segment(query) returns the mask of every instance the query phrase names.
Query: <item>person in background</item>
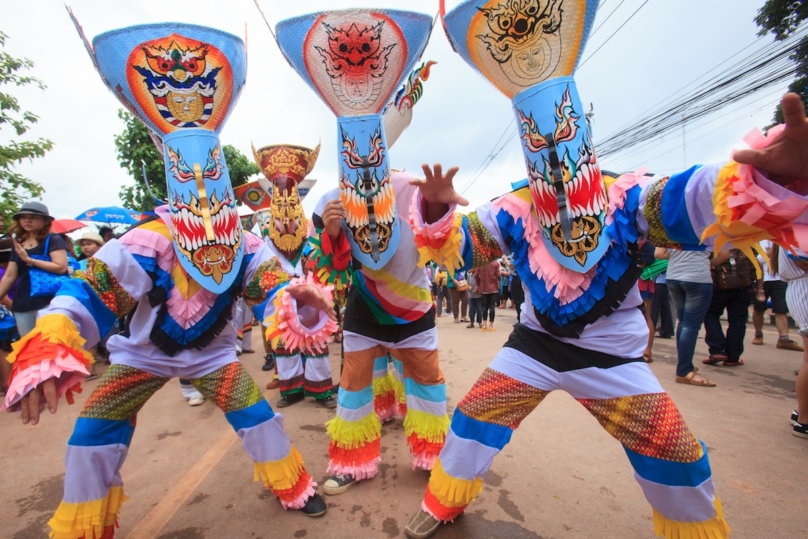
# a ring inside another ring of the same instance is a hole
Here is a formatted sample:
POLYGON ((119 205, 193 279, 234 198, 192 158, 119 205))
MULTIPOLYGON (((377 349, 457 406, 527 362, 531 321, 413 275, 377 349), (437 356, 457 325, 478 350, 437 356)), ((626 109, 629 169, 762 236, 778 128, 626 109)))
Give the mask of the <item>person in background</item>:
POLYGON ((453 275, 449 273, 449 292, 451 297, 452 307, 452 312, 455 323, 467 322, 466 318, 468 306, 468 283, 466 279, 466 272, 456 271, 453 275))
MULTIPOLYGON (((651 307, 655 293, 655 284, 652 278, 646 279, 642 274, 638 282, 638 288, 643 302, 641 308, 644 315, 649 332, 646 348, 643 354, 643 358, 646 363, 653 363, 652 350, 655 332, 654 324, 651 318, 651 307)), ((644 269, 650 267, 656 261, 655 254, 655 247, 646 241, 640 248, 641 266, 644 269)))
POLYGON ((512 263, 506 255, 503 255, 499 261, 500 267, 499 298, 499 308, 502 309, 506 308, 509 297, 509 284, 512 267, 512 263))
MULTIPOLYGON (((96 254, 100 248, 104 245, 104 241, 98 233, 90 231, 86 231, 78 241, 79 246, 82 254, 82 258, 79 262, 79 271, 87 271, 87 260, 96 254)), ((100 361, 109 364, 108 358, 109 354, 106 348, 106 343, 110 336, 117 332, 118 328, 114 325, 108 334, 101 339, 97 346, 91 348, 89 351, 96 359, 96 363, 90 364, 90 375, 84 380, 89 381, 96 379, 99 375, 96 371, 97 366, 100 361)))
MULTIPOLYGON (((675 332, 674 328, 673 317, 667 283, 667 270, 658 275, 655 279, 655 291, 651 309, 651 318, 655 329, 659 328, 658 337, 665 339, 669 339, 673 337, 675 332)), ((667 249, 657 249, 664 252, 665 260, 668 258, 667 249)), ((659 259, 659 251, 654 256, 659 259)))
POLYGON ((112 228, 105 226, 99 228, 98 233, 101 237, 105 243, 111 241, 109 240, 115 239, 115 234, 112 228))
MULTIPOLYGON (((768 307, 767 302, 771 299, 776 328, 779 336, 775 348, 802 352, 804 347, 789 337, 789 324, 788 317, 789 307, 786 300, 787 283, 767 265, 765 259, 759 254, 757 258, 763 272, 763 279, 758 281, 755 297, 752 317, 755 333, 752 345, 763 345, 763 331, 764 315, 768 307)), ((773 243, 768 240, 760 244, 765 249, 770 260, 772 260, 774 252, 773 243)))
POLYGON ((482 296, 482 322, 481 329, 484 331, 494 331, 494 321, 497 304, 500 278, 500 262, 494 259, 492 262, 477 269, 477 275, 478 289, 482 296))
POLYGON ((16 222, 12 230, 15 251, 11 253, 9 264, 0 283, 0 300, 6 297, 16 282, 14 302, 14 315, 20 337, 24 336, 35 327, 38 310, 46 308, 56 293, 32 297, 31 288, 30 269, 34 268, 57 275, 66 275, 68 270, 66 244, 60 235, 50 233, 53 220, 44 204, 36 201, 30 201, 23 204, 21 208, 13 217, 16 222), (47 255, 51 260, 43 260, 32 256, 47 255))
POLYGON ((476 318, 478 326, 482 327, 482 295, 479 290, 476 278, 476 270, 469 270, 466 275, 469 286, 469 323, 466 328, 474 328, 475 318, 476 318))
POLYGON ((58 234, 62 238, 66 245, 66 250, 68 266, 68 274, 72 275, 74 271, 80 269, 80 265, 79 261, 76 257, 76 248, 71 238, 66 234, 58 234))
POLYGON ((510 296, 514 307, 517 313, 517 323, 521 323, 521 307, 525 300, 525 294, 521 279, 515 267, 514 267, 511 272, 510 296))
POLYGON ((446 300, 446 309, 447 313, 452 313, 452 299, 449 291, 448 284, 449 284, 448 273, 445 267, 440 267, 435 275, 435 279, 434 283, 437 289, 437 294, 436 298, 437 302, 437 311, 436 316, 441 318, 443 310, 443 301, 446 300))
POLYGON ((698 375, 693 360, 698 335, 711 301, 713 288, 710 267, 709 253, 705 251, 687 251, 671 250, 667 274, 668 287, 676 309, 679 323, 676 330, 677 354, 676 383, 707 387, 715 387, 715 382, 698 375))
POLYGON ((715 365, 720 362, 725 366, 730 367, 743 365, 745 361, 741 358, 744 348, 744 340, 749 309, 755 284, 755 270, 751 261, 738 249, 720 251, 711 260, 713 279, 713 290, 710 304, 704 319, 705 341, 709 348, 709 357, 703 360, 704 364, 715 365), (726 308, 728 327, 725 335, 720 318, 726 308))
MULTIPOLYGON (((4 395, 7 389, 9 376, 11 372, 11 364, 6 361, 6 357, 11 350, 11 344, 15 339, 17 334, 16 323, 12 314, 14 294, 14 285, 12 289, 0 303, 0 394, 4 395)), ((0 239, 0 278, 1 280, 8 266, 11 254, 14 248, 12 238, 8 236, 2 236, 0 239)))

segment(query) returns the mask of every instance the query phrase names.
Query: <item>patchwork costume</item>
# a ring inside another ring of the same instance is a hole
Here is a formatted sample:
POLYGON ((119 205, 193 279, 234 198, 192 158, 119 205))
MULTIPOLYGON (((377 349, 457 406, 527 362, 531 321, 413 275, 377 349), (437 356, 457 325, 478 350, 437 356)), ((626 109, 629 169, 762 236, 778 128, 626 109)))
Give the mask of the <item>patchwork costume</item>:
POLYGON ((432 21, 428 15, 394 10, 348 10, 311 14, 280 22, 276 29, 278 43, 289 62, 338 117, 339 186, 319 200, 313 219, 317 232, 311 257, 316 277, 339 288, 351 282, 344 322, 344 364, 338 396, 337 417, 326 424, 330 438, 328 470, 335 475, 324 486, 326 494, 338 494, 343 489, 330 487, 335 480, 347 484, 376 475, 381 457, 381 421, 405 413, 404 426, 414 468, 430 469, 444 441, 448 423, 445 382, 438 363, 437 337, 429 283, 423 269, 418 267, 414 237, 403 216, 407 215, 415 188, 407 184, 411 176, 390 171, 388 148, 409 122, 410 109, 423 91, 421 81, 427 78, 430 64, 424 64, 407 77, 426 45, 432 21), (321 216, 328 201, 339 199, 346 213, 337 239, 325 233, 321 216), (394 92, 402 82, 404 86, 391 101, 394 92), (394 372, 387 372, 391 355, 394 372), (389 124, 391 139, 385 132, 389 124))
POLYGON ((642 358, 647 341, 647 326, 640 308, 638 247, 647 237, 654 245, 687 249, 722 248, 727 242, 746 251, 757 241, 773 234, 786 245, 795 244, 799 226, 790 222, 805 218, 806 200, 767 180, 753 168, 735 163, 698 167, 650 182, 641 174, 624 174, 608 185, 601 174, 572 74, 594 19, 598 1, 573 0, 529 1, 503 0, 468 0, 443 17, 453 49, 512 100, 529 179, 513 191, 464 216, 451 210, 435 223, 424 222, 424 200, 416 193, 411 219, 422 258, 459 269, 479 267, 509 252, 527 292, 519 323, 504 346, 456 408, 444 447, 434 466, 420 512, 405 527, 408 537, 426 538, 437 530, 439 521, 452 522, 481 491, 484 476, 521 421, 553 390, 564 390, 580 402, 624 448, 646 498, 653 507, 655 533, 668 538, 727 538, 729 531, 713 483, 705 445, 694 436, 642 358))
MULTIPOLYGON (((315 165, 319 151, 319 146, 314 150, 298 146, 276 145, 254 150, 255 160, 265 177, 261 181, 261 186, 269 195, 271 202, 268 212, 268 233, 262 249, 264 261, 256 270, 266 282, 254 290, 258 296, 251 298, 252 289, 247 289, 248 301, 253 303, 256 317, 265 321, 274 315, 273 297, 264 301, 264 289, 279 290, 294 277, 301 277, 305 274, 301 258, 307 245, 309 222, 304 213, 298 186, 315 165)), ((334 406, 332 396, 333 387, 328 346, 319 347, 311 352, 291 347, 277 334, 268 336, 276 362, 279 378, 281 399, 277 405, 284 406, 302 400, 304 396, 312 397, 324 405, 334 406)))
POLYGON ((326 511, 300 456, 283 429, 283 416, 275 414, 235 356, 236 329, 230 324, 236 301, 246 287, 257 298, 258 289, 271 294, 256 269, 265 261, 262 241, 242 230, 218 135, 246 80, 246 56, 243 42, 235 36, 199 26, 172 23, 135 26, 105 33, 85 44, 104 82, 127 107, 163 139, 169 203, 157 209, 158 218, 130 230, 119 240, 106 243, 60 290, 38 319, 36 328, 14 346, 11 387, 4 406, 18 406, 20 398, 45 380, 55 379, 59 396, 79 390, 92 357, 84 350, 98 341, 119 317, 131 316, 127 336, 117 334, 108 340, 111 364, 86 402, 67 446, 64 498, 49 524, 52 538, 112 538, 124 495, 120 473, 134 433, 136 414, 151 395, 173 377, 188 378, 204 396, 222 409, 254 462, 254 476, 277 495, 284 508, 300 509, 314 517, 326 511))

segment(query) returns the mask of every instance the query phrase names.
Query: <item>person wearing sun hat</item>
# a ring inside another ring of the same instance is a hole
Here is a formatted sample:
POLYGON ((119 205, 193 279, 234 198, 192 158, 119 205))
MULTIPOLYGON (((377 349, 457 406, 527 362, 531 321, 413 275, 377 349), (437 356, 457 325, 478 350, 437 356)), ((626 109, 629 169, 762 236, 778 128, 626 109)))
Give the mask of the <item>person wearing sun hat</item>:
POLYGON ((87 260, 93 256, 105 243, 105 242, 99 233, 91 231, 86 231, 78 241, 82 254, 85 258, 80 261, 80 269, 85 272, 87 268, 87 260))
POLYGON ((0 281, 0 301, 8 294, 15 282, 17 283, 13 308, 19 334, 23 336, 33 329, 38 311, 46 307, 54 297, 55 291, 51 293, 32 293, 31 271, 38 270, 56 275, 65 275, 67 271, 67 254, 65 241, 58 235, 50 232, 53 219, 46 205, 37 201, 26 201, 13 216, 15 222, 11 230, 14 248, 10 255, 8 268, 0 281))

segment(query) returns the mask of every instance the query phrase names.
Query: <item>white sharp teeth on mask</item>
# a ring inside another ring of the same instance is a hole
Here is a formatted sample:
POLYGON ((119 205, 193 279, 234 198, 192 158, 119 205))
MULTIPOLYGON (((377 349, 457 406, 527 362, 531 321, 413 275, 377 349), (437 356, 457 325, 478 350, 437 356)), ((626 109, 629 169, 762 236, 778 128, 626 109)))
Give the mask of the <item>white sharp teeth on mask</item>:
POLYGON ((586 215, 590 216, 594 215, 594 213, 592 209, 592 206, 591 201, 590 201, 587 206, 586 211, 586 215))
POLYGON ((591 175, 590 170, 588 165, 584 165, 581 170, 583 178, 586 180, 588 186, 590 184, 591 180, 591 175))

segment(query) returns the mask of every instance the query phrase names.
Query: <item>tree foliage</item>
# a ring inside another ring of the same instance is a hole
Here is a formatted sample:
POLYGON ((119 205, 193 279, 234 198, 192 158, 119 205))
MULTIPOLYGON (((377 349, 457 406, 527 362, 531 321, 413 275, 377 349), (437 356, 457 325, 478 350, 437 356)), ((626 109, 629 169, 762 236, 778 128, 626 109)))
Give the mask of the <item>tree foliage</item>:
MULTIPOLYGON (((141 211, 151 211, 159 204, 155 198, 162 200, 167 199, 163 157, 151 139, 148 128, 132 114, 120 108, 117 115, 125 124, 123 132, 115 136, 115 144, 119 163, 135 181, 134 185, 122 185, 119 196, 125 207, 141 211), (149 193, 143 178, 143 162, 146 166, 146 174, 154 197, 149 193)), ((233 187, 246 183, 251 176, 259 172, 258 167, 248 158, 233 146, 225 145, 222 149, 233 187)))
MULTIPOLYGON (((808 17, 808 3, 803 0, 766 0, 765 4, 758 11, 755 21, 760 28, 759 35, 765 35, 772 32, 776 41, 781 41, 791 36, 808 17)), ((808 103, 808 37, 803 37, 800 42, 796 51, 789 58, 798 65, 795 80, 789 85, 789 91, 801 95, 804 102, 808 103)), ((781 106, 778 105, 775 112, 773 126, 784 122, 781 106)))
MULTIPOLYGON (((19 140, 40 118, 29 111, 23 111, 17 99, 2 89, 4 85, 22 86, 33 85, 43 90, 47 87, 42 82, 34 77, 21 74, 35 66, 31 60, 15 58, 0 49, 0 128, 9 127, 15 132, 11 135, 11 141, 4 145, 0 145, 0 192, 4 193, 0 201, 4 230, 8 230, 12 223, 12 217, 24 201, 33 198, 40 198, 45 189, 38 183, 14 171, 15 167, 25 160, 31 161, 43 157, 53 146, 53 142, 42 137, 34 141, 28 140, 19 140)), ((4 47, 8 36, 0 30, 0 47, 4 47)))

